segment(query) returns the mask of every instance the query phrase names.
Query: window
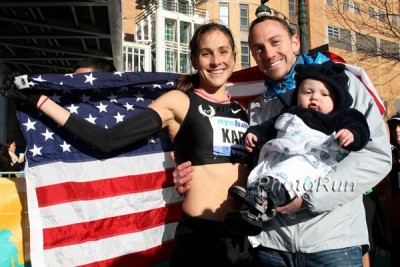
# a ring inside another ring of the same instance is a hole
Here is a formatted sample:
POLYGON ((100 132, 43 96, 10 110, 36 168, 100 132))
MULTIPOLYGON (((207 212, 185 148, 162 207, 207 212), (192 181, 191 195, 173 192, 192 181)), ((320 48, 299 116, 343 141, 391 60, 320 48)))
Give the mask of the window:
POLYGON ((221 24, 225 25, 225 26, 229 27, 229 10, 228 3, 220 3, 219 6, 219 12, 221 24))
POLYGON ((129 46, 123 46, 123 65, 124 63, 123 70, 126 71, 145 71, 144 60, 145 62, 145 50, 140 48, 137 48, 129 46))
POLYGON ((249 23, 249 18, 248 13, 249 15, 248 9, 248 5, 240 4, 240 24, 241 28, 248 29, 249 23))
POLYGON ((247 68, 249 68, 250 64, 250 58, 249 47, 247 42, 241 42, 241 67, 242 69, 247 68))
POLYGON ((383 57, 391 59, 399 59, 399 44, 388 41, 381 39, 380 42, 380 55, 383 57))
POLYGON ((350 5, 349 0, 343 0, 343 10, 345 11, 349 11, 350 9, 350 5))
POLYGON ((190 31, 190 23, 181 21, 180 24, 180 43, 187 44, 189 43, 191 34, 190 31))
POLYGON ((176 22, 175 20, 167 19, 165 21, 165 40, 167 41, 171 41, 175 42, 176 40, 175 36, 176 30, 176 22))
POLYGON ((399 27, 400 25, 400 16, 398 15, 393 15, 392 18, 392 23, 393 27, 399 27))
POLYGON ((368 10, 369 17, 372 18, 379 19, 379 12, 376 11, 373 7, 369 7, 368 10))
POLYGON ((352 51, 352 38, 351 31, 346 29, 342 29, 332 26, 327 25, 327 31, 329 46, 342 49, 349 51, 352 51))
POLYGON ((386 21, 385 20, 385 13, 383 11, 379 11, 379 20, 382 22, 386 21))
POLYGON ((174 11, 175 7, 174 0, 164 0, 166 1, 162 1, 163 5, 163 8, 166 10, 170 11, 174 11))
POLYGON ((296 14, 296 0, 290 0, 288 1, 289 5, 289 12, 292 13, 296 14))
POLYGON ((334 38, 339 39, 340 37, 340 32, 339 28, 331 26, 328 25, 328 37, 330 38, 334 38))
POLYGON ((165 55, 165 71, 168 72, 176 72, 175 65, 176 67, 176 54, 175 52, 170 50, 166 50, 165 55))
POLYGON ((187 53, 180 53, 180 73, 182 73, 189 74, 191 69, 190 68, 189 55, 189 51, 185 52, 187 53))
POLYGON ((361 7, 360 3, 356 2, 354 2, 353 5, 354 13, 357 14, 361 14, 361 7))
POLYGON ((334 4, 334 0, 326 0, 326 5, 331 6, 335 5, 334 4))
POLYGON ((366 35, 358 33, 356 33, 356 47, 358 52, 362 52, 367 54, 376 55, 377 53, 377 40, 373 37, 366 35))
POLYGON ((189 14, 189 3, 186 1, 181 1, 183 0, 179 1, 178 2, 178 12, 184 14, 189 14))

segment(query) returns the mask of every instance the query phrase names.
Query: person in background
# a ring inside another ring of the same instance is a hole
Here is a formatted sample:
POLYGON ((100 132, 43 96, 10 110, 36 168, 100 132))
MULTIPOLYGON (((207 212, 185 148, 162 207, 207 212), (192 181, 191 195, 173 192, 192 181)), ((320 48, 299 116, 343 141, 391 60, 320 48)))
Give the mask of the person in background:
POLYGON ((400 266, 400 115, 397 114, 388 119, 387 123, 389 128, 390 136, 390 141, 392 148, 392 168, 389 174, 377 187, 375 191, 380 190, 378 201, 378 206, 381 202, 385 202, 385 205, 380 205, 381 209, 380 217, 381 221, 383 242, 383 247, 389 248, 391 265, 392 267, 396 266, 400 266))
MULTIPOLYGON (((369 247, 368 234, 362 197, 364 192, 373 187, 382 180, 391 169, 391 151, 383 119, 373 98, 358 78, 346 70, 349 81, 349 92, 354 101, 351 107, 360 111, 365 117, 370 128, 371 140, 364 149, 351 153, 337 165, 335 169, 328 174, 322 185, 307 192, 301 197, 297 197, 284 205, 276 208, 277 214, 276 218, 263 224, 263 230, 260 235, 248 237, 255 250, 254 260, 256 266, 298 266, 299 261, 303 266, 362 266, 362 255, 367 252, 369 247), (349 189, 335 190, 335 185, 344 185, 349 183, 355 185, 349 189)), ((299 64, 320 63, 330 60, 321 54, 310 56, 303 54, 297 55, 300 45, 298 36, 294 35, 286 21, 274 16, 260 16, 252 22, 249 31, 249 44, 252 55, 261 71, 265 74, 266 91, 249 105, 249 117, 250 125, 257 125, 276 116, 286 107, 290 105, 295 85, 295 66, 299 64)), ((191 191, 190 182, 196 178, 190 175, 193 170, 188 162, 177 166, 174 172, 174 180, 178 193, 185 194, 191 191)))
POLYGON ((76 65, 73 70, 74 73, 98 72, 112 72, 117 70, 111 61, 100 58, 86 58, 81 60, 76 64, 76 65))
POLYGON ((183 215, 177 227, 175 235, 175 249, 170 262, 170 266, 250 266, 249 244, 246 237, 229 233, 223 228, 223 220, 226 214, 240 208, 239 203, 228 196, 227 191, 230 186, 235 185, 245 186, 248 173, 247 162, 248 156, 245 150, 244 143, 240 138, 248 128, 246 112, 239 104, 233 101, 226 89, 227 81, 234 69, 236 61, 234 38, 228 27, 215 23, 207 23, 197 28, 190 42, 190 58, 193 66, 197 73, 183 77, 178 83, 177 90, 168 91, 152 102, 146 110, 128 118, 108 129, 101 128, 69 112, 46 96, 40 95, 20 95, 15 92, 5 92, 4 95, 15 95, 17 101, 26 98, 27 102, 39 109, 76 137, 92 145, 101 152, 107 153, 127 146, 145 139, 163 128, 167 128, 175 149, 178 163, 190 160, 193 164, 195 180, 191 183, 192 190, 183 201, 183 215))
MULTIPOLYGON (((5 172, 17 172, 22 170, 23 168, 23 164, 22 164, 25 160, 24 156, 18 156, 15 154, 16 150, 16 141, 13 139, 11 139, 6 141, 6 142, 3 146, 0 152, 0 171, 5 172)), ((4 176, 3 174, 3 177, 8 177, 8 175, 4 176)), ((12 176, 15 177, 15 175, 12 176)))

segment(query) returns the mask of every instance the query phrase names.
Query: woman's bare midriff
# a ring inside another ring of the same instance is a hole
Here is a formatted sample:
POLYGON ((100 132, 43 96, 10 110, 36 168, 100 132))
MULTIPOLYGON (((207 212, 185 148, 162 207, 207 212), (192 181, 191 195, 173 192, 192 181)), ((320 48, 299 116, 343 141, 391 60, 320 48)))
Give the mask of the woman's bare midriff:
POLYGON ((242 164, 222 163, 224 164, 214 164, 198 166, 193 166, 194 170, 192 174, 193 179, 189 184, 191 189, 186 195, 183 204, 183 211, 190 216, 209 220, 222 221, 227 213, 239 210, 241 206, 238 202, 228 195, 228 188, 234 185, 246 186, 248 171, 248 167, 242 164))

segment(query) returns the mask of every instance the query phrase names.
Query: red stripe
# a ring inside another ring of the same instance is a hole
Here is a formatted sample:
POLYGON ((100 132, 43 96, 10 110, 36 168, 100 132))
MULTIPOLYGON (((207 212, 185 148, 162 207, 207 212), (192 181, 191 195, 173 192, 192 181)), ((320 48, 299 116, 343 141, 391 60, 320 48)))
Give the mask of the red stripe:
POLYGON ((43 231, 44 249, 48 249, 82 243, 125 234, 139 232, 169 223, 178 221, 180 219, 182 211, 181 202, 164 207, 142 212, 98 220, 45 229, 43 231))
MULTIPOLYGON (((175 242, 171 241, 150 249, 136 253, 121 256, 116 258, 110 259, 103 261, 82 265, 79 267, 110 267, 108 266, 117 267, 124 267, 128 266, 143 267, 151 267, 164 261, 165 261, 171 257, 172 252, 174 248, 175 242)), ((168 266, 167 264, 164 266, 168 266)))
POLYGON ((109 179, 105 179, 87 182, 68 182, 41 187, 37 187, 36 191, 39 207, 43 207, 80 200, 93 200, 102 198, 149 191, 167 187, 174 186, 172 174, 173 169, 169 169, 165 171, 135 175, 131 175, 109 179))
POLYGON ((370 94, 371 95, 379 110, 381 115, 383 115, 386 111, 386 109, 381 103, 378 99, 373 91, 363 82, 361 77, 360 76, 356 76, 362 83, 370 94))

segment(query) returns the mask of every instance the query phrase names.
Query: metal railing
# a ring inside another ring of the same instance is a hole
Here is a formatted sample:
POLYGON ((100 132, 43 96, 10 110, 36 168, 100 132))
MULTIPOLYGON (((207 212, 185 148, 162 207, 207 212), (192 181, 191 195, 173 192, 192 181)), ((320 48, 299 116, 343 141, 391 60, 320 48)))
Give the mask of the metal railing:
POLYGON ((16 178, 14 177, 21 178, 25 178, 25 175, 23 171, 18 171, 20 172, 0 172, 0 178, 16 178))

